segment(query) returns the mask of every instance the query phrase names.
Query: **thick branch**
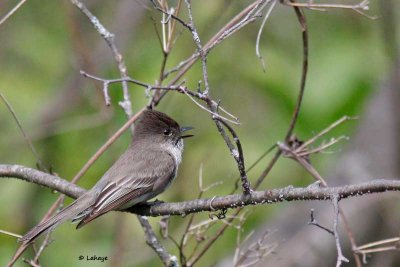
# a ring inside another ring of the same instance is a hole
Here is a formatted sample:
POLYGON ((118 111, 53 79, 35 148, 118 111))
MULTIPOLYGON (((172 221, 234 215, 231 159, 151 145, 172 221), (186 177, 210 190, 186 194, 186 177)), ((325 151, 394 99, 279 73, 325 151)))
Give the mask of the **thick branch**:
POLYGON ((83 194, 86 190, 70 182, 53 175, 34 169, 26 167, 19 165, 10 165, 0 164, 0 177, 9 177, 18 178, 26 181, 47 187, 51 189, 56 190, 66 195, 75 199, 76 198, 83 194))
MULTIPOLYGON (((389 191, 400 191, 400 180, 390 180, 378 179, 373 181, 352 185, 347 185, 338 187, 316 188, 312 187, 300 188, 289 187, 262 191, 255 191, 248 195, 238 194, 173 203, 159 203, 152 205, 145 204, 134 206, 126 211, 148 216, 181 215, 205 211, 212 211, 261 204, 267 204, 286 201, 315 200, 332 200, 337 196, 339 200, 355 196, 360 196, 372 193, 377 193, 389 191)), ((58 177, 49 174, 25 167, 17 165, 0 165, 0 177, 13 177, 18 178, 45 186, 58 191, 75 199, 86 191, 85 190, 58 177)))

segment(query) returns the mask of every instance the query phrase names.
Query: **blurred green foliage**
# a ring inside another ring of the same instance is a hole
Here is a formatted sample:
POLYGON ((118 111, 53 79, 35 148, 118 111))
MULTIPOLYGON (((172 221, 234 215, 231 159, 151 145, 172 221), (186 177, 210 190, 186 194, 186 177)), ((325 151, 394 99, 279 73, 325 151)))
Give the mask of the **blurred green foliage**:
MULTIPOLYGON (((0 27, 0 90, 12 105, 42 158, 60 177, 71 179, 91 156, 127 119, 118 105, 121 95, 120 85, 111 86, 112 107, 106 108, 102 99, 101 85, 80 76, 79 71, 90 65, 98 77, 118 78, 118 72, 110 50, 85 17, 67 1, 29 1, 0 27), (84 57, 90 58, 91 64, 83 64, 84 57)), ((235 127, 244 147, 246 166, 250 165, 275 142, 284 138, 297 97, 300 80, 302 53, 300 28, 292 9, 278 4, 264 28, 260 45, 266 68, 265 74, 255 54, 255 42, 260 20, 247 26, 213 50, 207 58, 212 97, 221 100, 224 107, 240 118, 241 126, 235 127)), ((310 64, 304 101, 295 132, 302 139, 306 139, 344 115, 359 115, 368 96, 385 77, 389 69, 383 43, 381 20, 372 20, 348 10, 307 11, 310 41, 310 64)), ((236 166, 208 113, 200 109, 185 96, 172 91, 157 108, 169 114, 182 124, 195 127, 195 138, 186 141, 184 159, 174 185, 160 198, 167 201, 189 200, 197 197, 199 168, 202 164, 205 186, 219 180, 225 183, 205 193, 207 197, 229 193, 238 174, 236 166)), ((140 226, 134 216, 115 212, 105 216, 78 231, 66 223, 53 233, 55 241, 42 255, 43 266, 87 266, 88 262, 78 260, 79 255, 112 256, 115 246, 118 221, 123 219, 123 244, 119 255, 122 266, 152 266, 160 264, 154 253, 146 246, 140 226)), ((113 32, 126 62, 129 74, 136 79, 152 83, 159 77, 162 54, 151 16, 158 25, 161 17, 157 12, 144 9, 149 3, 129 5, 135 15, 136 24, 124 32, 125 23, 114 23, 126 2, 88 1, 88 8, 113 32)), ((0 229, 22 234, 39 221, 58 195, 47 189, 13 179, 0 179, 0 229)), ((35 167, 36 161, 7 109, 0 103, 0 164, 18 164, 35 167)), ((203 44, 249 1, 213 1, 194 1, 193 7, 195 20, 203 44)), ((263 186, 268 188, 280 186, 309 184, 313 179, 293 161, 281 159, 263 186)), ((125 133, 98 161, 78 184, 89 189, 129 144, 129 134, 125 133)), ((199 266, 206 266, 232 254, 235 246, 236 230, 230 230, 208 253, 199 266)), ((182 32, 167 62, 167 70, 192 54, 195 49, 190 33, 179 27, 182 32)), ((284 206, 280 204, 256 207, 245 226, 246 232, 258 225, 264 223, 284 206)), ((341 143, 331 150, 337 153, 320 155, 311 159, 323 175, 347 143, 341 143)), ((0 266, 5 265, 18 245, 14 237, 0 235, 0 266)), ((133 108, 136 112, 148 102, 143 88, 130 85, 133 108)), ((188 218, 173 217, 171 222, 170 234, 179 240, 188 218)), ((188 86, 195 89, 202 78, 201 67, 198 63, 185 77, 188 86)), ((330 133, 330 136, 350 135, 358 122, 349 122, 330 133)), ((254 182, 268 162, 270 155, 248 174, 254 182)), ((0 5, 1 17, 13 7, 16 1, 3 1, 0 5)), ((370 13, 379 15, 379 8, 374 0, 370 13)), ((109 262, 91 262, 92 266, 113 265, 109 262)), ((171 241, 166 241, 168 248, 177 253, 171 241)), ((209 214, 199 214, 197 220, 207 219, 209 214)), ((159 218, 151 218, 156 230, 159 218)))

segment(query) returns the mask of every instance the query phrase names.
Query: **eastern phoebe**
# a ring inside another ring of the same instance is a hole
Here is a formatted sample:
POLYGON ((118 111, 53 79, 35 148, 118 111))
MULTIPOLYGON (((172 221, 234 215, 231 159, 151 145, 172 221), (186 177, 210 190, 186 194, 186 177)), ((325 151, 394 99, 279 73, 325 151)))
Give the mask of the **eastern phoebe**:
POLYGON ((20 239, 21 242, 28 243, 62 223, 68 220, 79 221, 77 228, 81 227, 96 218, 112 210, 124 209, 148 200, 163 192, 171 183, 175 177, 182 158, 183 146, 183 139, 193 135, 182 135, 186 131, 192 129, 191 127, 180 128, 177 122, 161 112, 150 110, 145 110, 135 125, 132 141, 129 147, 103 176, 92 188, 54 216, 39 224, 32 229, 20 239))

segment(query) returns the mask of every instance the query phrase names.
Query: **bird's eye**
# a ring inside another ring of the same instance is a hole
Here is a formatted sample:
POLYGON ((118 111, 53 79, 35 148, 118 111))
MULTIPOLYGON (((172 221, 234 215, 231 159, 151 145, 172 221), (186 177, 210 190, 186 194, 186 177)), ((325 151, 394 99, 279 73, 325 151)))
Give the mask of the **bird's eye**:
POLYGON ((165 129, 163 132, 164 135, 167 136, 171 136, 172 135, 172 131, 169 129, 165 129))

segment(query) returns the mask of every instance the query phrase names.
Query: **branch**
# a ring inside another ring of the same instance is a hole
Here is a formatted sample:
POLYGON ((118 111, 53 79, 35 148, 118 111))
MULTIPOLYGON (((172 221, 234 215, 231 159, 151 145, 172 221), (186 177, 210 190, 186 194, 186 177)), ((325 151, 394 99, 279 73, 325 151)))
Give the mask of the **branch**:
POLYGON ((164 266, 171 267, 178 267, 179 265, 177 257, 173 255, 169 254, 165 247, 160 244, 149 222, 148 221, 147 217, 141 216, 137 216, 138 219, 142 227, 145 232, 146 242, 149 246, 153 248, 153 250, 157 253, 164 264, 164 266))
MULTIPOLYGON (((114 40, 115 35, 106 29, 98 19, 97 17, 93 15, 90 11, 83 3, 78 0, 71 0, 71 3, 75 5, 79 9, 80 9, 82 13, 86 15, 92 24, 99 34, 103 37, 107 44, 110 48, 114 56, 121 78, 127 78, 127 69, 124 61, 122 56, 117 47, 114 40)), ((119 102, 119 106, 120 104, 129 119, 132 115, 132 110, 129 91, 127 82, 123 81, 122 84, 123 96, 124 100, 119 102)))
MULTIPOLYGON (((236 208, 250 205, 269 204, 286 201, 317 200, 333 201, 337 196, 337 201, 350 197, 359 196, 375 193, 380 193, 388 191, 400 191, 400 180, 393 180, 378 179, 371 181, 357 184, 334 187, 317 188, 313 187, 295 188, 291 186, 283 188, 261 191, 254 191, 251 195, 235 194, 210 198, 197 199, 189 201, 170 203, 157 203, 151 205, 148 203, 137 205, 124 211, 126 211, 148 216, 183 215, 199 212, 221 210, 236 208)), ((60 192, 73 198, 76 198, 83 194, 85 190, 58 177, 46 173, 22 166, 16 165, 4 165, 0 164, 0 177, 12 177, 22 179, 26 181, 39 184, 60 192)))
POLYGON ((86 190, 70 182, 53 175, 34 169, 19 165, 10 165, 0 164, 0 177, 9 177, 18 178, 22 180, 44 186, 57 191, 75 199, 82 195, 86 190))

